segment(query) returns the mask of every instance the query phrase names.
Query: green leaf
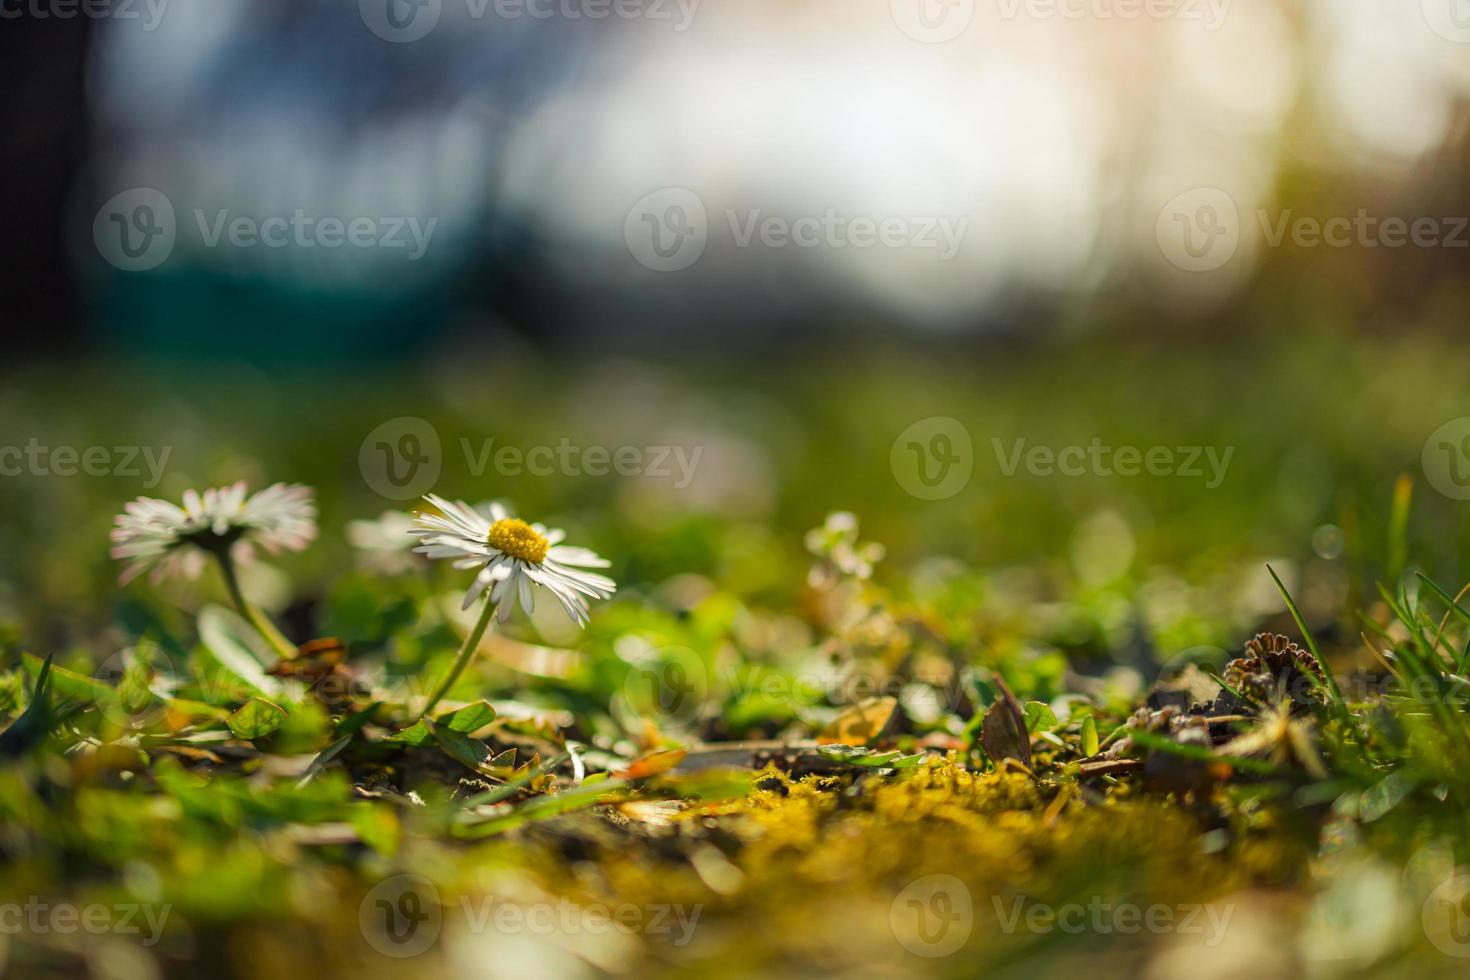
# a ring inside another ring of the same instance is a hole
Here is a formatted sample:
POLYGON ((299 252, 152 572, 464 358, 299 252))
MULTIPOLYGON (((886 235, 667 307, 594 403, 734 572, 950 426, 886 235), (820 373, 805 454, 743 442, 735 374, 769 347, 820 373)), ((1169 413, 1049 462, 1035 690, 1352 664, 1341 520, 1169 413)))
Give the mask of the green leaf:
POLYGON ((862 746, 856 746, 839 743, 817 745, 816 751, 820 754, 829 758, 841 761, 848 761, 857 757, 872 755, 872 751, 862 746))
POLYGON ((197 618, 197 627, 201 643, 209 656, 232 677, 254 692, 271 696, 277 696, 283 688, 279 679, 266 673, 261 662, 252 651, 250 645, 254 638, 254 631, 241 617, 223 607, 210 605, 201 610, 197 618))
POLYGON ((458 831, 462 837, 479 838, 505 832, 519 826, 588 807, 616 796, 626 790, 627 782, 620 780, 610 779, 594 785, 583 785, 558 794, 537 796, 518 805, 508 814, 494 816, 487 820, 464 827, 458 831))
POLYGON ((827 758, 850 764, 868 767, 879 767, 888 765, 891 761, 899 758, 901 753, 897 751, 875 752, 864 747, 837 743, 817 746, 817 752, 827 758))
POLYGON ((487 771, 491 751, 485 743, 449 728, 437 722, 431 722, 428 727, 433 737, 445 754, 469 768, 478 772, 487 771))
POLYGON ((82 674, 54 665, 49 656, 45 662, 31 654, 27 653, 23 655, 23 663, 29 673, 38 678, 47 674, 47 667, 49 663, 49 687, 64 698, 92 703, 100 697, 108 697, 112 695, 112 689, 107 685, 82 674))
POLYGON ((253 698, 230 716, 227 722, 231 732, 241 739, 251 740, 263 737, 275 731, 285 721, 287 714, 281 707, 259 698, 253 698))
POLYGON ((319 753, 314 759, 297 784, 298 789, 307 784, 324 769, 326 765, 352 741, 353 735, 349 733, 338 738, 319 753))
POLYGON ((1081 732, 1082 754, 1089 758, 1098 754, 1099 750, 1099 741, 1096 718, 1089 714, 1083 721, 1081 732))
POLYGON ((392 810, 384 807, 366 806, 355 806, 350 809, 349 819, 362 841, 380 854, 391 855, 396 852, 401 836, 401 829, 397 817, 392 810))
POLYGON ((479 701, 435 718, 435 726, 463 734, 469 734, 486 726, 497 717, 495 710, 488 702, 479 701))
POLYGON ((834 761, 870 768, 883 768, 904 769, 911 768, 924 758, 925 752, 904 757, 898 750, 877 752, 865 747, 834 743, 817 746, 817 753, 834 761))
POLYGON ((1049 705, 1039 701, 1027 701, 1023 707, 1023 717, 1027 731, 1033 734, 1041 732, 1054 730, 1060 724, 1049 705))
POLYGON ((142 651, 125 668, 116 690, 118 700, 122 708, 129 714, 140 713, 152 703, 154 697, 151 689, 152 673, 151 666, 142 651))
POLYGON ((422 747, 433 742, 434 738, 427 719, 421 719, 408 728, 394 733, 386 738, 387 741, 408 745, 414 747, 422 747))
POLYGON ((0 735, 0 758, 11 758, 26 752, 44 740, 57 720, 50 703, 51 678, 55 669, 52 663, 52 655, 48 655, 47 659, 41 663, 27 708, 15 722, 0 735))

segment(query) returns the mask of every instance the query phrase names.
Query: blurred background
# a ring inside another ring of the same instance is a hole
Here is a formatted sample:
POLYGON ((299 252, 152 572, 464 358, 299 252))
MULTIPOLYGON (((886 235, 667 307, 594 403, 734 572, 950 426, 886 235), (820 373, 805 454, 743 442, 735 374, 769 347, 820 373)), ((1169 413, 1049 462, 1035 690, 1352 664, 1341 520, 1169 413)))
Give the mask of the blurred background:
MULTIPOLYGON (((834 508, 853 508, 898 563, 937 553, 988 566, 1051 560, 1085 581, 1146 576, 1160 562, 1201 583, 1218 561, 1358 564, 1324 576, 1319 608, 1334 608, 1371 578, 1405 571, 1385 523, 1398 476, 1415 476, 1414 557, 1454 577, 1465 540, 1459 430, 1437 437, 1467 406, 1470 10, 1463 0, 242 0, 4 0, 0 48, 15 85, 0 127, 8 233, 0 237, 9 338, 0 393, 6 521, 0 531, 0 609, 39 639, 62 642, 109 616, 105 532, 122 501, 232 480, 299 480, 319 486, 327 532, 299 570, 324 582, 346 551, 346 522, 408 505, 371 458, 436 442, 432 487, 476 500, 504 496, 575 527, 624 558, 623 578, 706 572, 779 594, 800 577, 801 534, 834 508), (1093 444, 1231 453, 1220 478, 1006 468, 1014 449, 1093 444), (562 445, 699 451, 690 479, 570 470, 540 476, 487 460, 486 439, 521 449, 562 445), (967 435, 971 473, 947 496, 915 491, 904 439, 936 455, 967 435), (93 475, 42 461, 57 447, 110 450, 93 475)), ((1273 596, 1256 574, 1240 594, 1273 596)))
POLYGON ((549 343, 736 345, 858 333, 1018 337, 1093 332, 1122 318, 1129 334, 1249 330, 1257 294, 1361 328, 1400 329, 1399 316, 1452 324, 1464 308, 1466 233, 1442 247, 1271 243, 1279 218, 1451 218, 1467 209, 1465 95, 1470 89, 1470 19, 1461 0, 1107 0, 340 0, 107 0, 73 11, 64 0, 6 0, 5 42, 19 88, 4 126, 9 212, 26 233, 6 236, 8 288, 35 352, 125 350, 282 360, 419 356, 438 338, 506 328, 549 343), (767 230, 807 218, 825 225, 796 243, 776 244, 767 230), (1201 261, 1180 250, 1205 247, 1215 225, 1226 242, 1201 261), (301 215, 288 233, 260 227, 301 215), (359 226, 346 242, 331 222, 359 226), (888 236, 861 227, 888 221, 888 236))

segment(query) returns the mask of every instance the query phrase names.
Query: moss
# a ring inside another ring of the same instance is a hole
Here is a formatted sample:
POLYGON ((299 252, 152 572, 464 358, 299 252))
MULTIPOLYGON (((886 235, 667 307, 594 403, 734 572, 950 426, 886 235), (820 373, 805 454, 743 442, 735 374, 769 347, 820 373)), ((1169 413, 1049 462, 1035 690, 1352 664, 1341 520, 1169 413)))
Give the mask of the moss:
POLYGON ((677 962, 720 963, 750 955, 740 936, 761 935, 768 966, 841 967, 873 962, 899 949, 887 922, 891 905, 907 886, 928 875, 949 875, 963 883, 973 905, 975 926, 967 951, 996 965, 1022 952, 1037 938, 1002 929, 1003 911, 1017 901, 1057 904, 1098 900, 1175 904, 1202 902, 1302 873, 1308 852, 1282 837, 1248 833, 1242 818, 1210 830, 1199 812, 1158 797, 1124 794, 1085 802, 1074 789, 1049 786, 1017 773, 975 773, 946 761, 903 774, 792 777, 772 767, 759 774, 749 797, 689 808, 661 832, 630 824, 611 834, 608 823, 590 815, 551 822, 503 845, 525 857, 528 843, 547 889, 580 902, 682 903, 702 906, 706 922, 693 949, 660 951, 677 962), (712 882, 706 870, 709 848, 733 871, 712 882), (815 948, 809 944, 833 935, 850 935, 852 949, 815 948), (833 927, 831 916, 853 918, 851 928, 833 927), (578 840, 576 861, 565 861, 571 839, 578 840))

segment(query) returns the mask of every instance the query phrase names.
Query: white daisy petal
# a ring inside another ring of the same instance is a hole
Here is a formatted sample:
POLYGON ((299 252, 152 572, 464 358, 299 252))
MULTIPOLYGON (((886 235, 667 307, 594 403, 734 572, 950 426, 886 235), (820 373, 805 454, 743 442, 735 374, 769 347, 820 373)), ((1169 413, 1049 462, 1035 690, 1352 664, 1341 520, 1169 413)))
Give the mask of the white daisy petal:
POLYGON ((588 549, 577 547, 562 546, 550 548, 548 552, 548 557, 562 564, 585 567, 598 567, 603 568, 610 567, 611 563, 588 549))
POLYGON ((310 488, 298 485, 277 484, 249 497, 243 481, 227 487, 185 491, 181 506, 152 498, 141 497, 125 505, 110 534, 112 558, 130 560, 119 579, 125 582, 148 570, 155 581, 174 574, 194 578, 202 572, 208 551, 229 548, 232 554, 248 558, 256 545, 273 554, 285 550, 300 551, 316 537, 315 509, 310 488))
POLYGON ((534 601, 530 578, 527 575, 517 576, 519 587, 519 599, 522 607, 528 614, 534 611, 534 601))
POLYGON ((583 569, 610 567, 610 563, 589 549, 562 545, 565 532, 512 518, 502 504, 492 502, 488 507, 489 520, 463 502, 429 495, 424 500, 438 512, 416 513, 411 533, 420 539, 414 551, 434 559, 448 560, 459 570, 481 569, 465 598, 466 609, 489 590, 486 600, 504 623, 517 604, 528 612, 534 610, 534 586, 547 589, 575 622, 585 626, 589 620, 588 598, 606 599, 616 591, 616 584, 609 578, 583 569))
POLYGON ((462 609, 468 609, 495 580, 490 568, 486 568, 476 576, 466 594, 462 603, 462 609))
POLYGON ((615 591, 616 585, 612 580, 604 576, 563 567, 556 563, 547 561, 540 570, 554 576, 583 593, 598 598, 607 598, 615 591))

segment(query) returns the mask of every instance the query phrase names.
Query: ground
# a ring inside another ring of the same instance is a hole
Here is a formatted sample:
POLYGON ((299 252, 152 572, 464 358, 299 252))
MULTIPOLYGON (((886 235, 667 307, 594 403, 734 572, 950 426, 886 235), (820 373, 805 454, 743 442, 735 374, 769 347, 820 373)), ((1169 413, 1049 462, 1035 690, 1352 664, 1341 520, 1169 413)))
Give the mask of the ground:
POLYGON ((1438 491, 1425 440, 1455 414, 1462 362, 1430 341, 1347 346, 1309 339, 1263 341, 1247 355, 1203 348, 1012 353, 939 364, 911 352, 838 364, 773 366, 758 386, 733 369, 557 366, 529 356, 497 365, 493 390, 468 368, 449 365, 429 382, 155 374, 141 384, 118 367, 80 378, 90 404, 57 412, 46 373, 6 393, 8 416, 55 446, 133 448, 138 472, 70 478, 36 464, 0 488, 9 521, 0 540, 0 607, 7 659, 0 680, 0 922, 4 961, 15 976, 485 975, 634 973, 924 975, 1464 975, 1469 730, 1462 695, 1470 611, 1462 607, 1464 504, 1438 491), (548 596, 485 634, 446 697, 418 720, 478 617, 459 608, 471 574, 412 554, 403 526, 416 501, 385 499, 365 435, 404 417, 424 418, 440 441, 438 493, 473 504, 498 499, 608 557, 619 588, 579 630, 548 596), (287 639, 284 654, 239 610, 212 567, 197 579, 118 584, 107 532, 126 501, 237 481, 311 485, 320 504, 318 541, 240 569, 242 592, 287 639), (970 436, 970 474, 948 498, 915 493, 900 433, 936 417, 970 436), (587 447, 639 449, 639 473, 589 475, 587 447), (1170 467, 1132 477, 1116 466, 1120 448, 1169 450, 1170 467), (527 471, 528 449, 570 445, 551 477, 527 471), (1026 452, 1084 449, 1076 476, 1026 452), (519 470, 493 451, 521 449, 519 470))

